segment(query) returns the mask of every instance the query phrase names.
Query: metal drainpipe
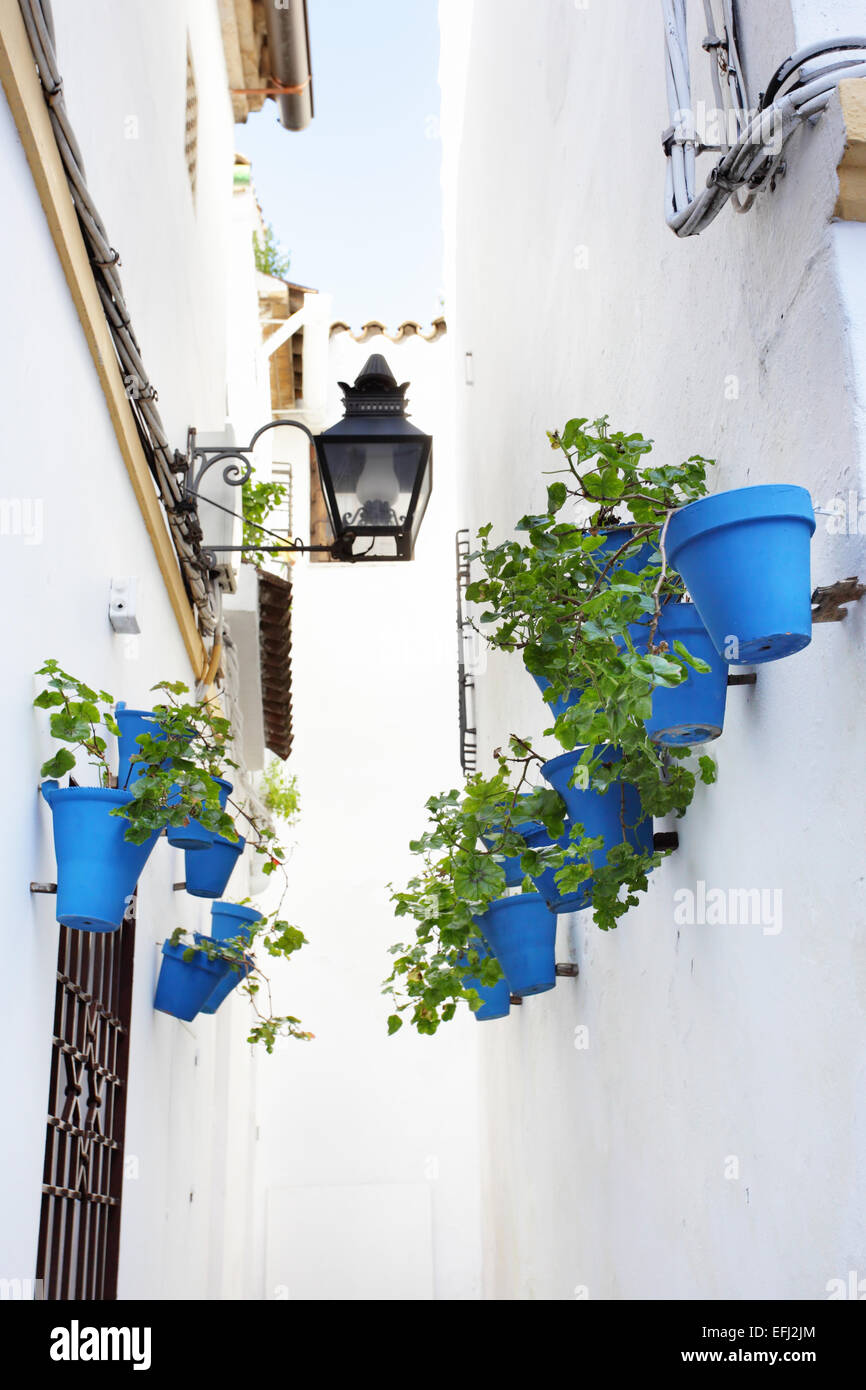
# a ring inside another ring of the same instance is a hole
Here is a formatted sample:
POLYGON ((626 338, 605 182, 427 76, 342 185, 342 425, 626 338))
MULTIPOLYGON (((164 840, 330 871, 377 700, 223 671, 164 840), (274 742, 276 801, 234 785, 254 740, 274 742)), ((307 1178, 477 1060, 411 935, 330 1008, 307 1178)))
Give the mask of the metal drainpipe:
POLYGON ((286 0, 283 5, 274 0, 265 0, 264 6, 266 21, 270 72, 279 84, 289 87, 301 87, 302 91, 279 96, 277 100, 280 112, 280 122, 287 130, 300 131, 309 125, 313 116, 312 85, 306 0, 286 0))

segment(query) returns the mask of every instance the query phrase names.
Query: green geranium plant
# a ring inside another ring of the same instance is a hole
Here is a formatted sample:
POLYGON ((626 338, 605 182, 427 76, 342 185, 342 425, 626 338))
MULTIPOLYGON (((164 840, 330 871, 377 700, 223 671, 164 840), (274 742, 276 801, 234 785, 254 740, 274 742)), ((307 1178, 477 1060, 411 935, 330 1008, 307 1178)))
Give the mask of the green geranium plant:
MULTIPOLYGON (((110 812, 129 821, 124 838, 134 843, 143 844, 154 831, 181 826, 196 818, 205 828, 234 840, 238 838, 232 818, 219 804, 219 788, 214 778, 235 764, 226 752, 230 725, 213 703, 193 703, 183 698, 189 690, 182 682, 160 682, 152 689, 163 692, 167 701, 153 705, 154 719, 164 737, 144 733, 136 739, 140 750, 130 761, 142 769, 129 788, 132 800, 110 812)), ((107 691, 93 689, 49 659, 36 674, 47 678, 33 704, 50 711, 50 732, 63 746, 41 766, 41 776, 57 778, 76 769, 78 752, 96 772, 101 787, 112 785, 105 733, 121 734, 113 712, 115 701, 107 691)))
MULTIPOLYGON (((140 845, 153 833, 197 819, 205 828, 236 842, 239 837, 232 815, 220 806, 217 780, 238 765, 229 754, 231 726, 214 701, 198 703, 188 700, 189 688, 182 682, 161 681, 151 688, 165 697, 152 706, 153 721, 162 737, 147 732, 136 737, 139 750, 129 761, 140 771, 129 787, 131 801, 109 812, 128 820, 124 838, 140 845)), ((114 713, 115 699, 110 693, 90 687, 49 658, 36 673, 46 680, 33 705, 50 711, 50 731, 62 747, 40 767, 42 777, 59 778, 75 771, 80 756, 95 771, 99 787, 110 788, 113 782, 106 735, 121 736, 114 713)), ((306 942, 301 930, 280 916, 288 884, 284 864, 285 853, 272 826, 247 806, 228 802, 247 824, 247 840, 264 859, 263 873, 282 872, 283 886, 278 908, 255 924, 250 938, 256 937, 265 953, 275 958, 288 958, 306 942)), ((311 1038, 295 1017, 274 1015, 268 979, 256 964, 242 982, 258 1016, 247 1039, 272 1053, 277 1036, 311 1038)), ((239 938, 227 944, 207 941, 188 950, 203 950, 209 957, 225 952, 239 972, 244 966, 243 940, 239 938)), ((297 795, 293 782, 280 786, 284 808, 297 814, 297 795)), ((176 945, 184 935, 181 928, 171 938, 176 945)))
MULTIPOLYGON (((681 464, 655 466, 649 459, 653 443, 639 434, 612 433, 604 419, 575 419, 547 438, 560 458, 547 488, 547 510, 518 520, 515 539, 492 543, 490 524, 479 529, 479 549, 471 557, 481 574, 466 590, 467 600, 482 607, 478 627, 493 648, 520 653, 527 669, 544 683, 546 702, 569 701, 546 730, 567 751, 582 749, 571 784, 623 800, 626 785, 638 789, 643 816, 684 815, 699 780, 714 781, 714 760, 703 755, 695 764, 689 748, 659 748, 646 731, 655 687, 680 685, 691 670, 700 675, 710 669, 676 640, 672 650, 656 636, 664 604, 683 598, 683 583, 668 565, 664 538, 673 511, 706 494, 706 459, 696 454, 681 464)), ((410 847, 423 859, 423 870, 393 897, 396 915, 415 920, 415 941, 391 948, 396 960, 383 988, 398 1001, 388 1029, 396 1032, 407 1008, 418 1031, 429 1033, 453 1016, 460 997, 479 1007, 462 986, 467 946, 487 906, 505 892, 502 858, 520 856, 526 892, 537 874, 552 867, 561 893, 568 894, 587 883, 595 922, 603 931, 614 927, 647 887, 647 873, 661 862, 662 852, 640 849, 621 808, 622 841, 609 846, 572 824, 567 844, 532 849, 520 833, 520 823, 540 820, 554 843, 563 833, 564 809, 555 792, 521 791, 543 759, 527 739, 512 733, 506 753, 495 749, 496 774, 471 778, 465 788, 427 801, 432 828, 410 847), (605 860, 592 867, 589 858, 606 848, 605 860)))
POLYGON ((305 1041, 314 1039, 314 1034, 303 1029, 299 1017, 274 1014, 270 980, 262 969, 253 953, 253 947, 257 942, 268 955, 275 959, 287 959, 306 943, 306 939, 299 929, 280 917, 278 910, 249 926, 249 938, 239 936, 218 941, 203 937, 197 942, 182 928, 177 928, 170 937, 171 945, 185 944, 183 959, 191 962, 198 953, 210 960, 224 960, 234 972, 244 975, 238 986, 250 1000, 255 1018, 246 1040, 251 1044, 262 1044, 270 1055, 279 1037, 289 1037, 305 1041))

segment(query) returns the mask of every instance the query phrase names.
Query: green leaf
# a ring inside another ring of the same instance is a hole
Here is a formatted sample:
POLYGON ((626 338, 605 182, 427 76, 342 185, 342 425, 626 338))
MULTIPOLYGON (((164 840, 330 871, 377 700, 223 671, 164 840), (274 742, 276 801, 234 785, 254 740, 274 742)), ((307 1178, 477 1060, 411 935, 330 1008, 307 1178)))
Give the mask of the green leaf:
POLYGON ((565 503, 568 495, 568 491, 564 482, 555 482, 548 486, 547 492, 548 496, 548 511, 552 515, 559 511, 565 503))
POLYGON ((65 702, 65 698, 62 692, 48 689, 41 692, 33 701, 34 706, 41 708, 49 708, 58 706, 62 706, 65 702))
POLYGON ((677 639, 673 644, 674 650, 686 663, 689 666, 697 672, 704 674, 709 673, 711 669, 710 665, 701 659, 695 657, 690 654, 681 641, 677 639))
POLYGON ((60 749, 52 758, 42 764, 40 771, 40 776, 53 779, 61 777, 76 766, 76 759, 69 749, 60 749))
POLYGON ((389 1036, 397 1032, 403 1025, 403 1021, 397 1014, 393 1014, 388 1017, 387 1024, 389 1036))

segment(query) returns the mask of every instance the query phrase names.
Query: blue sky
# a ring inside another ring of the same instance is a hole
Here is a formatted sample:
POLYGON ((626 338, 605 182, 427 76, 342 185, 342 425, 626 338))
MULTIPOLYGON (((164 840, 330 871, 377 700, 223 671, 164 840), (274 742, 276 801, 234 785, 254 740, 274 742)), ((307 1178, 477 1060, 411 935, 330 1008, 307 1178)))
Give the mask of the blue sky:
POLYGON ((334 315, 356 328, 367 319, 380 318, 390 327, 409 317, 426 324, 438 313, 442 278, 438 119, 439 115, 437 0, 308 0, 315 117, 305 132, 292 133, 279 126, 273 101, 236 128, 237 149, 252 160, 254 184, 266 223, 270 221, 283 248, 291 254, 290 279, 334 294, 334 315))

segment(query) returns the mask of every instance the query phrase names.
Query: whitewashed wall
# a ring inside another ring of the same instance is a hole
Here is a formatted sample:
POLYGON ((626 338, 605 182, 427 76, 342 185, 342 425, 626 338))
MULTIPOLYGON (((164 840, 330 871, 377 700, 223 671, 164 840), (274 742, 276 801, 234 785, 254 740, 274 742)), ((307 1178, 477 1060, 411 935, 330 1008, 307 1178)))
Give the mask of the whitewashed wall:
MULTIPOLYGON (((0 225, 0 275, 2 279, 3 495, 42 507, 41 533, 0 536, 6 643, 0 703, 4 766, 11 795, 0 862, 9 964, 0 990, 0 1036, 7 1120, 0 1159, 0 1274, 28 1279, 35 1269, 57 950, 53 897, 29 895, 29 881, 55 878, 49 812, 37 796, 39 764, 47 754, 40 715, 31 709, 34 669, 48 656, 134 706, 145 706, 154 681, 193 677, 118 448, 100 387, 8 109, 0 98, 0 168, 6 202, 0 225), (131 574, 139 579, 142 633, 136 640, 114 635, 107 614, 110 579, 131 574)), ((222 429, 227 411, 227 285, 239 282, 231 267, 233 133, 216 4, 57 2, 54 7, 59 60, 71 119, 83 149, 90 185, 118 251, 132 316, 171 438, 184 447, 187 427, 222 429), (194 209, 183 156, 187 30, 196 70, 200 119, 197 205, 194 209)), ((251 1206, 255 1155, 255 1070, 242 1019, 229 1009, 189 1026, 152 1010, 160 943, 175 924, 207 930, 209 904, 171 891, 183 874, 183 857, 162 841, 145 870, 139 896, 120 1268, 120 1297, 177 1298, 256 1296, 261 1287, 251 1206)), ((237 398, 249 401, 256 385, 234 378, 237 398)), ((233 369, 251 371, 253 337, 233 369)), ((231 889, 240 896, 246 888, 240 872, 231 889)), ((249 320, 257 334, 254 296, 249 320)))
MULTIPOLYGON (((858 1101, 866 1076, 866 942, 862 708, 866 612, 860 604, 842 625, 817 627, 811 647, 792 659, 761 668, 755 689, 731 689, 724 738, 715 745, 719 785, 701 791, 680 828, 681 847, 653 877, 648 897, 612 934, 602 935, 585 914, 561 920, 560 952, 574 948, 581 972, 483 1031, 484 1292, 491 1298, 826 1298, 829 1281, 866 1273, 866 1118, 858 1101), (676 926, 673 893, 700 880, 715 887, 782 889, 783 928, 676 926)), ((651 435, 663 461, 698 452, 719 459, 716 488, 782 480, 810 487, 816 504, 863 489, 866 225, 831 223, 842 137, 837 110, 791 142, 787 177, 745 217, 727 209, 700 238, 679 242, 663 223, 661 131, 668 125, 659 5, 517 0, 443 0, 443 118, 449 314, 454 344, 461 524, 493 523, 499 536, 544 497, 545 431, 576 415, 609 414, 614 425, 651 435), (473 353, 474 386, 464 385, 464 353, 473 353)), ((800 42, 851 29, 856 5, 797 5, 797 30, 787 0, 742 3, 745 62, 755 89, 800 42)), ((538 693, 517 659, 495 658, 479 684, 481 743, 489 751, 511 730, 541 732, 538 693)), ((866 573, 862 535, 830 535, 820 519, 813 546, 813 583, 866 573)), ((694 95, 711 103, 708 68, 694 67, 694 95)))
POLYGON ((476 1023, 468 1014, 433 1038, 418 1038, 408 1028, 388 1039, 389 1002, 378 991, 390 968, 389 944, 405 939, 405 926, 392 916, 387 883, 403 884, 413 870, 407 842, 424 827, 423 801, 433 792, 458 785, 454 537, 455 524, 449 338, 393 344, 380 335, 361 346, 342 333, 331 339, 327 374, 331 392, 323 425, 342 416, 337 380, 353 381, 369 355, 383 352, 399 382, 408 380, 411 421, 434 436, 434 488, 412 563, 346 565, 298 562, 293 569, 293 750, 289 766, 298 776, 302 809, 289 869, 288 913, 311 941, 280 978, 281 1006, 302 1017, 316 1041, 286 1043, 261 1072, 262 1175, 266 1189, 266 1298, 471 1299, 480 1292, 476 1023))

